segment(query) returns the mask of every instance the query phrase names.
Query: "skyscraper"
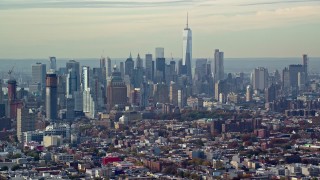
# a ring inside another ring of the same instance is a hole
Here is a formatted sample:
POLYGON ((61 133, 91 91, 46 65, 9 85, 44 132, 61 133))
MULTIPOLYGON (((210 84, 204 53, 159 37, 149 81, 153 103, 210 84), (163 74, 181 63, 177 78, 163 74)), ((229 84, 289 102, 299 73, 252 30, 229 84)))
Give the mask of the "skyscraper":
POLYGON ((125 83, 121 77, 121 73, 118 71, 116 67, 114 67, 114 70, 112 74, 110 82, 108 82, 107 93, 107 110, 109 111, 116 105, 120 107, 124 107, 127 103, 127 88, 125 83))
POLYGON ((36 114, 32 111, 34 110, 25 107, 21 107, 17 109, 17 137, 20 142, 23 142, 23 132, 32 131, 36 130, 35 129, 35 122, 36 114))
POLYGON ((309 59, 307 54, 303 54, 303 62, 304 72, 306 76, 308 73, 308 63, 309 59))
POLYGON ((182 65, 184 66, 183 70, 184 68, 183 74, 186 74, 191 81, 192 77, 191 64, 192 56, 192 32, 190 28, 189 29, 188 20, 188 15, 187 17, 187 21, 186 28, 184 28, 183 33, 183 54, 182 65))
POLYGON ((146 54, 145 57, 145 62, 146 72, 146 76, 148 80, 152 80, 153 79, 152 76, 153 72, 152 65, 152 54, 146 54))
POLYGON ((71 68, 75 79, 73 80, 75 80, 75 84, 74 85, 75 89, 72 90, 77 91, 81 90, 80 89, 80 63, 74 60, 69 60, 66 64, 67 73, 69 73, 69 71, 71 68))
POLYGON ((164 58, 164 48, 160 47, 158 47, 155 49, 156 59, 159 58, 164 58))
POLYGON ((53 121, 57 119, 57 76, 54 71, 49 71, 46 76, 46 118, 49 120, 53 121))
POLYGON ((300 72, 304 72, 305 70, 303 65, 299 64, 296 65, 296 64, 292 65, 289 65, 289 70, 290 80, 290 84, 293 89, 297 89, 298 87, 298 73, 300 72))
POLYGON ((303 57, 303 62, 302 66, 303 64, 305 79, 304 80, 305 82, 303 83, 307 84, 308 82, 308 63, 309 59, 307 54, 304 54, 303 57))
POLYGON ((143 68, 143 60, 141 59, 139 53, 136 60, 136 68, 143 68))
POLYGON ((216 49, 214 55, 214 63, 212 63, 212 66, 215 66, 210 69, 213 69, 213 75, 215 82, 220 81, 218 80, 223 80, 224 78, 224 53, 219 51, 219 49, 216 49))
POLYGON ((260 67, 259 68, 255 68, 252 74, 252 81, 253 89, 256 90, 264 91, 268 86, 268 76, 269 78, 268 70, 266 68, 260 67))
POLYGON ((124 66, 124 62, 120 62, 120 69, 121 77, 123 78, 125 74, 124 66))
POLYGON ((166 68, 165 58, 157 58, 156 61, 155 81, 159 83, 164 82, 165 82, 165 66, 166 68))
POLYGON ((49 57, 50 65, 49 69, 51 69, 55 71, 56 71, 56 57, 49 57))
POLYGON ((45 86, 46 82, 46 64, 38 63, 34 64, 36 65, 32 65, 32 83, 40 83, 41 89, 44 89, 46 85, 45 86))
POLYGON ((130 54, 129 58, 125 61, 125 75, 128 75, 131 79, 133 75, 134 65, 134 61, 133 61, 131 53, 130 54))
POLYGON ((107 73, 108 77, 110 77, 112 73, 112 62, 110 58, 108 56, 107 58, 107 73))

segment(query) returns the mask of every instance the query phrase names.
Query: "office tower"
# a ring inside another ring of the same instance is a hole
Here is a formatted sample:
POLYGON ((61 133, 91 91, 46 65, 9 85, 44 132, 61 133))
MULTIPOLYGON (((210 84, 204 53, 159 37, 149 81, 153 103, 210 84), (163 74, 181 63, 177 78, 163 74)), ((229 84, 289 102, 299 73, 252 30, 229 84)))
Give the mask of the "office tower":
POLYGON ((171 105, 172 103, 174 106, 178 106, 178 87, 176 83, 172 81, 170 83, 169 97, 171 105))
POLYGON ((277 86, 273 84, 272 84, 267 88, 265 90, 265 99, 266 103, 273 102, 275 99, 276 101, 277 95, 277 86))
POLYGON ((156 58, 156 68, 155 79, 157 83, 165 82, 165 66, 166 68, 165 58, 156 58))
POLYGON ((225 95, 226 96, 229 92, 229 88, 226 80, 219 80, 219 81, 215 83, 215 99, 220 102, 224 102, 225 95))
POLYGON ((282 72, 282 85, 283 89, 288 90, 290 87, 290 73, 288 68, 286 67, 285 67, 282 72))
POLYGON ((75 73, 74 69, 69 69, 68 72, 66 80, 66 97, 71 98, 72 98, 73 93, 77 91, 78 91, 77 80, 78 77, 77 76, 76 71, 75 73))
POLYGON ((268 87, 268 80, 269 76, 268 71, 267 69, 262 67, 257 67, 259 68, 255 68, 252 74, 252 81, 253 89, 256 90, 264 91, 264 89, 268 87))
POLYGON ((66 119, 70 121, 72 121, 74 119, 75 115, 75 110, 74 112, 75 106, 75 98, 69 97, 67 97, 66 100, 66 119))
POLYGON ((215 67, 212 67, 213 71, 213 74, 215 82, 220 81, 218 80, 223 80, 224 78, 224 53, 219 51, 219 49, 216 49, 214 55, 214 63, 210 64, 215 67))
POLYGON ((148 80, 153 80, 152 76, 153 72, 152 63, 153 59, 152 61, 152 54, 146 54, 145 57, 145 62, 146 72, 146 76, 148 80))
POLYGON ((9 101, 13 101, 17 100, 16 96, 17 98, 16 93, 17 83, 15 79, 11 79, 7 81, 8 85, 8 101, 11 102, 9 101))
POLYGON ((57 118, 57 76, 54 71, 49 71, 46 76, 46 118, 51 121, 55 121, 57 118))
POLYGON ((180 89, 177 94, 178 94, 178 107, 180 108, 184 108, 186 104, 186 94, 184 90, 180 89))
POLYGON ((160 47, 158 47, 155 49, 156 59, 159 58, 165 58, 164 55, 164 48, 160 47))
POLYGON ((253 94, 252 86, 250 85, 248 85, 246 89, 246 102, 251 102, 252 100, 252 92, 253 94))
POLYGON ((145 107, 148 106, 149 103, 148 102, 152 94, 152 89, 153 85, 152 81, 148 81, 147 78, 144 78, 141 88, 141 107, 145 107))
POLYGON ((136 88, 140 88, 141 85, 143 81, 144 71, 143 67, 142 66, 143 61, 142 60, 140 57, 140 55, 138 54, 136 62, 137 64, 136 63, 136 68, 134 69, 133 76, 131 79, 132 79, 132 83, 135 89, 136 88))
POLYGON ((22 104, 17 98, 17 81, 14 79, 10 77, 10 78, 7 83, 8 83, 7 89, 8 87, 8 98, 7 115, 12 119, 16 119, 17 115, 17 108, 21 106, 22 104))
POLYGON ((124 62, 120 62, 120 69, 121 77, 124 78, 125 73, 124 66, 124 62))
POLYGON ((131 102, 130 102, 132 106, 136 106, 140 107, 141 105, 141 100, 142 102, 141 95, 142 95, 141 90, 140 88, 134 88, 131 92, 131 102))
POLYGON ((198 80, 202 80, 207 74, 207 59, 198 59, 196 60, 195 73, 195 77, 198 77, 194 79, 198 80))
POLYGON ((184 66, 183 70, 184 68, 183 74, 186 74, 189 79, 191 80, 192 78, 191 64, 192 58, 192 32, 188 25, 188 18, 187 16, 187 21, 186 28, 184 28, 183 33, 183 54, 182 65, 184 66))
POLYGON ((125 83, 121 77, 121 74, 117 69, 115 65, 111 78, 110 82, 108 83, 107 92, 107 98, 108 96, 107 103, 107 110, 110 111, 114 106, 123 107, 127 104, 127 87, 125 83))
POLYGON ((58 110, 65 109, 66 107, 66 75, 60 75, 58 76, 57 77, 57 100, 58 110))
POLYGON ((143 66, 143 60, 141 59, 139 53, 136 60, 136 68, 141 68, 142 70, 143 66))
POLYGON ((298 73, 300 72, 304 72, 304 66, 300 64, 296 65, 289 65, 289 69, 290 81, 290 85, 293 89, 297 89, 298 87, 298 73))
POLYGON ((104 92, 106 91, 102 86, 101 80, 99 74, 99 68, 93 68, 93 78, 90 78, 91 83, 90 87, 91 93, 93 97, 94 103, 95 101, 95 106, 97 110, 102 110, 102 107, 104 107, 104 101, 103 97, 105 93, 104 92))
POLYGON ((23 133, 29 131, 34 131, 35 129, 35 122, 36 116, 35 112, 31 109, 24 107, 19 107, 17 110, 17 137, 19 141, 19 142, 23 142, 23 133))
POLYGON ((303 54, 303 65, 302 63, 304 70, 304 72, 307 78, 308 75, 308 65, 309 59, 307 54, 303 54))
POLYGON ((106 88, 107 79, 108 75, 106 64, 106 61, 104 57, 101 57, 100 62, 100 68, 99 68, 101 71, 100 78, 101 76, 101 81, 103 85, 104 88, 106 88))
POLYGON ((171 68, 170 64, 165 64, 165 71, 164 82, 169 85, 172 80, 171 79, 171 68))
POLYGON ((164 83, 158 83, 153 86, 155 86, 154 89, 154 96, 153 94, 155 102, 162 103, 169 103, 169 90, 168 86, 164 83))
POLYGON ((306 76, 305 72, 298 72, 298 89, 301 91, 305 90, 306 84, 306 76))
POLYGON ((102 68, 106 68, 106 61, 105 57, 101 56, 100 61, 100 66, 98 67, 102 68))
POLYGON ((132 58, 131 54, 130 52, 130 56, 125 62, 125 75, 128 75, 131 79, 133 75, 134 66, 134 62, 132 58))
POLYGON ((46 64, 38 63, 34 64, 36 65, 32 65, 32 83, 40 83, 41 89, 44 89, 45 88, 46 76, 46 64))
POLYGON ((49 69, 50 69, 54 71, 56 71, 56 57, 49 57, 50 65, 49 69))
POLYGON ((89 87, 90 89, 90 67, 88 66, 83 66, 82 68, 81 81, 82 91, 88 90, 89 87))
POLYGON ((107 58, 107 73, 108 77, 110 77, 112 73, 112 62, 110 58, 108 56, 107 58))
POLYGON ((72 94, 73 91, 79 91, 80 89, 80 63, 74 60, 70 60, 66 63, 66 67, 67 73, 69 73, 71 69, 72 71, 72 78, 75 78, 73 79, 75 84, 72 84, 73 86, 72 92, 69 92, 72 94))

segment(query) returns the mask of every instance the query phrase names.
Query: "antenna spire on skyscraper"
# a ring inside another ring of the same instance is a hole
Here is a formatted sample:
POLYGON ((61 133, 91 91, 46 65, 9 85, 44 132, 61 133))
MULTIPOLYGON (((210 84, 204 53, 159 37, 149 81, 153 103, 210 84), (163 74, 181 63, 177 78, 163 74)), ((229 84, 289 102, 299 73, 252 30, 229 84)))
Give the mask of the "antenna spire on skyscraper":
POLYGON ((188 30, 188 11, 187 14, 187 22, 186 27, 188 30))

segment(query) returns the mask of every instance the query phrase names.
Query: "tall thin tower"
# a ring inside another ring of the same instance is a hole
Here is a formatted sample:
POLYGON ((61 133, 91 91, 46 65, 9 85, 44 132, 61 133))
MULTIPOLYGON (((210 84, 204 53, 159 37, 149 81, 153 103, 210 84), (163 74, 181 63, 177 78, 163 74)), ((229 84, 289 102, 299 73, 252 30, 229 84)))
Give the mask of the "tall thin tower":
POLYGON ((187 75, 190 80, 192 79, 191 65, 192 55, 192 32, 190 28, 189 29, 188 18, 188 13, 187 15, 187 21, 186 28, 184 28, 183 33, 183 54, 182 65, 184 66, 183 71, 182 73, 187 75))
POLYGON ((54 71, 49 71, 46 76, 46 116, 48 120, 53 121, 57 119, 57 76, 54 71))

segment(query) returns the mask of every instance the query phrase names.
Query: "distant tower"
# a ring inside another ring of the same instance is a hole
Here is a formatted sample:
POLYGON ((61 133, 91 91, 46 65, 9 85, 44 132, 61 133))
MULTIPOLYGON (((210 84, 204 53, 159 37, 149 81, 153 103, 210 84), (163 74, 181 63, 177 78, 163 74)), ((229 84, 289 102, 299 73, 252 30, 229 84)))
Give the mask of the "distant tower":
POLYGON ((22 142, 24 141, 23 137, 23 133, 29 131, 34 131, 35 129, 35 124, 36 114, 30 109, 25 107, 21 107, 17 109, 17 137, 20 142, 22 142))
POLYGON ((174 106, 178 106, 178 88, 176 83, 172 81, 171 81, 170 85, 169 94, 170 103, 174 105, 174 106))
POLYGON ((155 50, 156 55, 156 59, 159 58, 164 58, 164 48, 160 47, 157 47, 155 50))
POLYGON ((143 68, 143 60, 141 59, 139 53, 136 60, 136 68, 143 68))
POLYGON ((56 57, 49 57, 50 65, 50 67, 49 68, 55 71, 56 71, 56 57))
POLYGON ((257 67, 259 68, 255 68, 252 74, 252 81, 253 89, 256 90, 264 91, 268 86, 268 77, 269 79, 268 69, 261 67, 257 67))
MULTIPOLYGON (((69 70, 72 70, 74 77, 72 78, 75 78, 75 85, 74 83, 75 89, 72 90, 76 91, 80 91, 80 63, 74 60, 69 60, 66 64, 67 72, 69 72, 69 70)), ((71 93, 73 93, 72 91, 71 93)))
POLYGON ((131 53, 130 54, 129 58, 125 61, 125 75, 127 75, 131 78, 133 75, 134 65, 134 61, 133 61, 131 53))
POLYGON ((212 66, 215 66, 210 69, 213 69, 213 75, 215 82, 220 81, 218 80, 223 80, 224 78, 224 53, 219 51, 219 49, 216 49, 214 55, 214 63, 212 63, 212 66))
POLYGON ((252 90, 253 92, 252 87, 251 85, 248 85, 246 89, 246 102, 251 102, 252 100, 252 90))
POLYGON ((118 107, 123 107, 126 105, 128 101, 127 96, 127 87, 125 83, 121 77, 121 74, 117 69, 115 65, 111 78, 110 82, 108 83, 107 92, 107 110, 109 111, 116 105, 120 106, 118 107))
POLYGON ((46 64, 38 63, 34 64, 36 65, 32 65, 32 83, 40 83, 41 89, 44 89, 46 85, 45 86, 46 82, 46 64))
POLYGON ((123 78, 125 74, 124 66, 124 62, 120 62, 120 69, 121 77, 123 78))
POLYGON ((148 80, 152 80, 153 79, 152 76, 153 72, 152 63, 153 59, 152 61, 152 54, 146 54, 145 57, 145 62, 146 72, 146 76, 148 80))
POLYGON ((56 72, 49 71, 46 76, 46 117, 48 120, 53 121, 57 119, 57 75, 54 73, 56 72))
POLYGON ((16 93, 17 83, 15 79, 12 79, 8 80, 8 99, 9 103, 11 101, 15 101, 17 99, 16 96, 17 98, 16 93))
MULTIPOLYGON (((102 76, 101 81, 103 85, 104 88, 106 88, 107 78, 108 76, 106 66, 106 61, 104 57, 101 57, 100 62, 101 76, 102 76)), ((83 79, 82 76, 81 79, 83 79)))
POLYGON ((303 56, 303 60, 304 72, 307 76, 308 73, 308 63, 309 59, 307 54, 304 54, 303 56))
POLYGON ((108 77, 110 77, 112 73, 112 62, 110 58, 108 56, 107 58, 107 73, 108 77))
POLYGON ((304 70, 305 80, 305 84, 309 83, 308 82, 308 67, 309 59, 307 54, 304 54, 303 57, 303 64, 304 70))
POLYGON ((182 65, 184 66, 183 70, 184 68, 183 74, 185 74, 188 76, 189 80, 192 80, 191 62, 192 60, 192 32, 190 28, 189 29, 188 18, 188 14, 187 16, 187 21, 186 28, 184 28, 183 33, 183 54, 182 65))

